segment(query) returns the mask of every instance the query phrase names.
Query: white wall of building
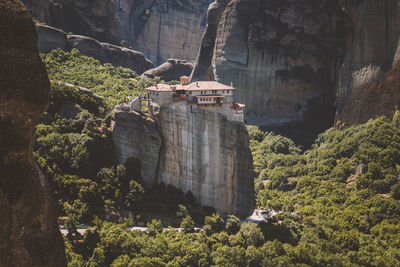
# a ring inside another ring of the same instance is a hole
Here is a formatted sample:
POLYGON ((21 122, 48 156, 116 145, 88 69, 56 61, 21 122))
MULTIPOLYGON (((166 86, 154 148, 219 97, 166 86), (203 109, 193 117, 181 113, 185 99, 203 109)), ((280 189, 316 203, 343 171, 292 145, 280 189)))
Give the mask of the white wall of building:
POLYGON ((216 94, 224 96, 232 96, 233 94, 233 90, 208 90, 206 91, 189 91, 188 93, 189 97, 191 96, 208 95, 216 94))

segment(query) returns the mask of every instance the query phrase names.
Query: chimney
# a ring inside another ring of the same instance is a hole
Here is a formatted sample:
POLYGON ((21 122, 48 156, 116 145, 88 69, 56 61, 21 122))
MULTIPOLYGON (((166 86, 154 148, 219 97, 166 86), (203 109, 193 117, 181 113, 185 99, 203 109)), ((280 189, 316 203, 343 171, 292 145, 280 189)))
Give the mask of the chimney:
POLYGON ((180 84, 182 85, 186 85, 190 82, 189 81, 190 78, 186 76, 182 76, 181 78, 180 76, 180 84))
POLYGON ((199 85, 197 81, 196 82, 196 86, 199 87, 199 85))
POLYGON ((232 88, 233 86, 233 82, 231 80, 230 85, 232 88))
POLYGON ((158 89, 158 86, 156 82, 154 82, 154 86, 158 89))

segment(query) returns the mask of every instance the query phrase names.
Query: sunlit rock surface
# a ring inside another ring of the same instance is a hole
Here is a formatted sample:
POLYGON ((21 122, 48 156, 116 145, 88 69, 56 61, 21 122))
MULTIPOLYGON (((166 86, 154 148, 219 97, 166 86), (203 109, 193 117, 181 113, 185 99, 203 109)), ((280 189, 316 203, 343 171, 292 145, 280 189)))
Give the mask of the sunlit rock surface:
POLYGON ((254 183, 252 175, 252 158, 249 148, 249 140, 247 130, 242 123, 230 121, 224 115, 201 108, 191 107, 181 102, 168 105, 163 105, 156 119, 159 135, 155 129, 155 122, 141 118, 137 113, 126 111, 117 111, 115 115, 115 124, 113 130, 114 143, 121 162, 129 156, 133 156, 141 160, 142 174, 148 186, 154 182, 169 184, 181 189, 185 192, 191 191, 197 200, 203 205, 212 206, 222 213, 227 214, 235 214, 241 218, 251 214, 254 204, 254 183))

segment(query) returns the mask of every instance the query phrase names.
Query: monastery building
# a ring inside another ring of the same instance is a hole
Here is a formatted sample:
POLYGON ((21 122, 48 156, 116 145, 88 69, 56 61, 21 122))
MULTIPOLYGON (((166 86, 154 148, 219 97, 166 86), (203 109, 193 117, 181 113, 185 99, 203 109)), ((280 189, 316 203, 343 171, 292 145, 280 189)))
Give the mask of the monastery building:
POLYGON ((183 102, 189 105, 193 108, 193 106, 207 109, 224 114, 231 120, 242 122, 244 122, 244 116, 243 114, 245 105, 237 103, 233 100, 234 88, 232 82, 230 86, 229 86, 213 81, 200 81, 189 83, 190 79, 189 77, 184 76, 180 78, 180 84, 176 85, 158 84, 154 84, 153 86, 146 88, 146 97, 138 97, 132 101, 129 105, 124 107, 120 105, 116 109, 133 109, 137 111, 141 111, 141 103, 144 99, 148 101, 148 108, 151 115, 155 115, 159 113, 161 106, 177 102, 183 102))

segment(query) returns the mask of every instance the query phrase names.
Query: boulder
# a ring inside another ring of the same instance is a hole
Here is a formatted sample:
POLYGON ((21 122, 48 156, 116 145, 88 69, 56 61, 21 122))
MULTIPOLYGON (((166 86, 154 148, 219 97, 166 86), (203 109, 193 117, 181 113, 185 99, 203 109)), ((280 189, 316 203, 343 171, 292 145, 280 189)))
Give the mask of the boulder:
POLYGON ((1 0, 0 5, 0 82, 1 86, 0 97, 0 161, 0 210, 1 216, 0 239, 0 266, 66 266, 64 244, 56 220, 55 200, 48 180, 39 169, 33 157, 33 146, 36 120, 49 106, 50 86, 45 67, 40 58, 37 47, 37 36, 33 22, 28 12, 20 1, 12 0, 1 0))
POLYGON ((156 77, 160 77, 162 81, 163 80, 167 82, 172 81, 179 81, 180 77, 185 76, 189 76, 191 73, 193 68, 193 64, 185 60, 173 59, 169 59, 168 61, 157 67, 146 71, 142 75, 143 78, 150 78, 152 79, 156 77))
POLYGON ((153 68, 154 66, 152 62, 144 57, 143 53, 130 49, 105 43, 101 43, 105 56, 105 60, 113 65, 117 65, 132 69, 139 74, 141 74, 147 70, 153 68))
POLYGON ((119 66, 129 68, 140 74, 149 69, 153 68, 153 64, 147 59, 146 59, 142 53, 123 47, 121 47, 106 43, 102 43, 94 39, 85 36, 75 35, 70 35, 67 37, 70 48, 75 48, 79 50, 84 55, 92 57, 99 60, 103 63, 109 63, 115 66, 119 66))
POLYGON ((86 36, 78 35, 69 35, 61 30, 37 22, 36 26, 38 34, 38 44, 39 52, 44 53, 48 53, 54 49, 59 48, 66 51, 69 51, 74 48, 79 50, 84 55, 97 59, 103 63, 109 63, 115 66, 119 66, 129 68, 140 74, 149 69, 154 68, 153 63, 146 59, 142 53, 126 48, 106 43, 102 43, 95 39, 86 36))
POLYGON ((84 55, 95 58, 104 63, 105 59, 103 48, 99 41, 96 40, 92 38, 80 35, 68 35, 67 39, 70 48, 75 48, 81 52, 84 55))
POLYGON ((355 171, 355 175, 365 174, 367 170, 367 165, 363 164, 359 164, 361 165, 358 165, 355 171))

